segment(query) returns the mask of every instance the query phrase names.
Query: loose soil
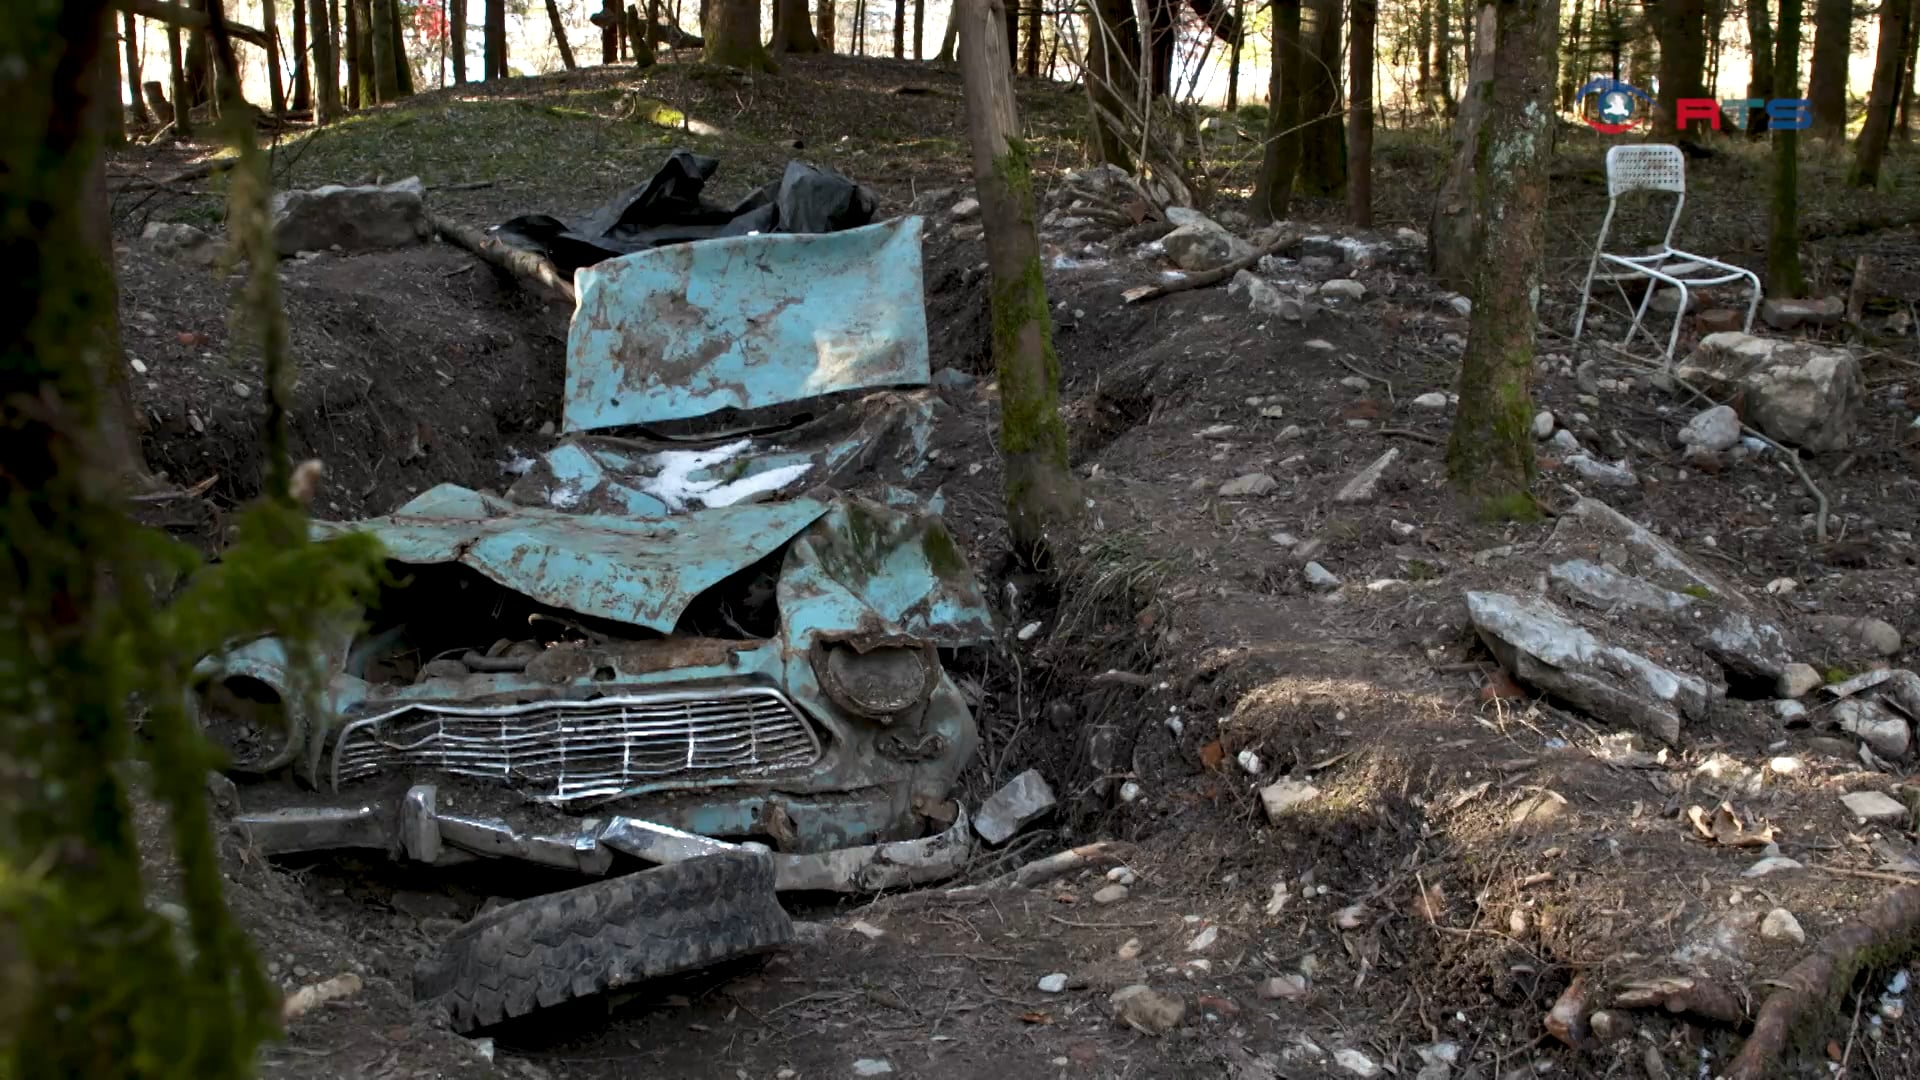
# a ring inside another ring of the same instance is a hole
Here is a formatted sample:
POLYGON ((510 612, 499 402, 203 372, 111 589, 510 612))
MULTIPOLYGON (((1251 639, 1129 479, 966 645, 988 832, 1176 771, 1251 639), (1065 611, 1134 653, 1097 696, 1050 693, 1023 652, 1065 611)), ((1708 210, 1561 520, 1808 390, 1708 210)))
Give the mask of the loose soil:
MULTIPOLYGON (((1027 892, 801 905, 802 942, 774 958, 536 1017, 471 1041, 444 1033, 410 1004, 411 963, 490 899, 564 884, 331 858, 271 866, 228 840, 229 896, 277 982, 290 989, 350 970, 366 980, 361 995, 303 1016, 262 1058, 267 1076, 846 1077, 861 1059, 887 1061, 896 1077, 1353 1076, 1334 1056, 1347 1050, 1411 1077, 1425 1045, 1457 1043, 1460 1076, 1711 1074, 1737 1047, 1737 1028, 1653 1011, 1629 1014, 1638 1031, 1620 1044, 1569 1049, 1543 1034, 1542 1017, 1577 976, 1601 999, 1630 979, 1710 972, 1748 1012, 1808 946, 1762 939, 1758 917, 1786 907, 1816 943, 1891 888, 1873 843, 1911 853, 1912 832, 1851 820, 1838 795, 1890 782, 1818 728, 1788 730, 1761 702, 1735 702, 1659 758, 1623 764, 1598 723, 1547 701, 1512 695, 1465 623, 1464 590, 1529 588, 1552 524, 1492 525, 1463 516, 1444 484, 1449 411, 1412 400, 1452 386, 1466 324, 1391 232, 1422 225, 1446 145, 1433 130, 1382 135, 1380 260, 1365 268, 1290 263, 1286 275, 1357 278, 1369 292, 1293 323, 1248 314, 1245 297, 1207 288, 1131 306, 1120 295, 1160 270, 1130 253, 1067 251, 1047 279, 1087 520, 1048 578, 1015 570, 1005 548, 981 244, 947 214, 968 175, 956 74, 926 65, 789 57, 779 78, 718 76, 672 62, 643 78, 611 68, 425 95, 275 151, 282 186, 422 175, 438 212, 484 226, 517 212, 577 213, 644 177, 674 144, 722 158, 721 195, 758 186, 790 155, 835 165, 926 216, 929 323, 947 403, 919 491, 944 495, 949 522, 1003 605, 1004 645, 963 662, 984 745, 960 795, 973 805, 1018 772, 1039 767, 1063 799, 1057 814, 968 872, 971 880, 1095 837, 1118 842, 1111 863, 1027 892), (1683 813, 1725 801, 1805 868, 1748 879, 1759 853, 1702 842, 1683 813), (1162 1038, 1116 1025, 1106 997, 1135 982, 1182 998, 1187 1021, 1162 1038), (1255 789, 1283 774, 1312 782, 1321 796, 1276 827, 1262 813, 1255 789), (1400 454, 1373 500, 1335 503, 1346 479, 1390 448, 1400 454), (1304 583, 1296 539, 1348 586, 1329 596, 1304 583), (1221 484, 1254 471, 1278 481, 1268 495, 1226 499, 1221 484), (720 130, 712 136, 660 126, 658 102, 720 130), (1261 987, 1278 975, 1305 975, 1304 996, 1269 1000, 1261 987), (1117 866, 1134 882, 1117 903, 1092 900, 1117 866)), ((1846 192, 1828 153, 1812 152, 1802 187, 1814 287, 1844 294, 1858 256, 1872 255, 1874 312, 1908 311, 1907 329, 1868 343, 1865 428, 1853 451, 1806 462, 1832 508, 1832 542, 1812 539, 1813 498, 1777 456, 1708 473, 1683 465, 1674 433, 1696 410, 1651 386, 1645 361, 1563 336, 1603 205, 1599 141, 1570 131, 1555 166, 1553 246, 1535 398, 1588 446, 1635 463, 1638 488, 1593 488, 1544 453, 1539 494, 1550 513, 1585 491, 1649 526, 1789 623, 1807 612, 1879 616, 1915 639, 1916 413, 1920 357, 1911 326, 1920 273, 1913 195, 1846 192)), ((437 482, 502 489, 507 461, 553 444, 567 313, 449 247, 289 261, 285 288, 296 370, 295 451, 327 465, 320 517, 384 513, 437 482)), ((148 219, 217 223, 217 186, 130 190, 117 197, 123 318, 149 460, 180 488, 212 481, 203 506, 171 524, 214 548, 221 513, 258 492, 261 379, 226 327, 238 277, 170 260, 134 239, 148 219)), ((1694 167, 1687 244, 1757 267, 1764 150, 1728 142, 1694 167)), ((1799 1049, 1787 1075, 1828 1075, 1829 1052, 1853 1075, 1909 1076, 1920 1029, 1878 1005, 1884 965, 1799 1049)), ((1045 187, 1077 166, 1078 97, 1063 87, 1022 87, 1045 187)), ((206 148, 129 151, 114 162, 121 177, 170 175, 206 148)), ((1247 143, 1230 139, 1213 158, 1221 208, 1245 195, 1247 143)), ((1809 659, 1824 669, 1866 665, 1809 637, 1809 659)), ((1337 207, 1305 207, 1338 234, 1337 207)))

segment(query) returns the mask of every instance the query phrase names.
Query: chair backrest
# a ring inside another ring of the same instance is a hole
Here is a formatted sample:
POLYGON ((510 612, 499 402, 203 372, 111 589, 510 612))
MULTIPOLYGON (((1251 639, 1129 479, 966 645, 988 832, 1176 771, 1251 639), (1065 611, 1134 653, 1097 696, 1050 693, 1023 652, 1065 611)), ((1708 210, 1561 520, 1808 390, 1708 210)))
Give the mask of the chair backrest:
POLYGON ((1685 157, 1677 146, 1669 144, 1646 144, 1642 145, 1617 145, 1609 149, 1605 160, 1610 199, 1634 191, 1647 190, 1685 195, 1685 157))

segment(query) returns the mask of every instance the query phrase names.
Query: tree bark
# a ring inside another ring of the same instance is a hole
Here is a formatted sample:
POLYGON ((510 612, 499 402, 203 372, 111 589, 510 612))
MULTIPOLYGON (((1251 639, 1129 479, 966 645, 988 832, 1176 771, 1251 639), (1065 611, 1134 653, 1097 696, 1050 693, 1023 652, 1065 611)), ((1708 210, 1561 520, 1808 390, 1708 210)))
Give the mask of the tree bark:
MULTIPOLYGON (((467 52, 468 0, 447 0, 449 7, 448 19, 451 45, 454 85, 464 85, 467 81, 467 52)), ((317 3, 321 0, 311 0, 317 3)))
POLYGON ((836 13, 834 0, 819 0, 815 17, 816 25, 816 36, 822 52, 830 53, 834 52, 836 37, 836 13))
POLYGON ((1832 139, 1844 137, 1847 117, 1848 64, 1851 50, 1851 0, 1815 0, 1815 35, 1807 97, 1811 104, 1812 122, 1806 132, 1816 137, 1832 139))
POLYGON ((1373 88, 1374 42, 1377 17, 1377 0, 1352 0, 1349 80, 1351 117, 1348 150, 1348 169, 1350 210, 1355 225, 1360 228, 1371 228, 1373 224, 1372 189, 1372 156, 1374 96, 1373 88))
POLYGON ((281 79, 281 62, 279 46, 277 13, 274 0, 261 0, 262 20, 267 37, 266 55, 269 86, 269 109, 275 116, 284 115, 287 108, 285 92, 281 79))
POLYGON ((393 46, 393 65, 398 93, 401 98, 413 96, 415 90, 413 75, 407 52, 405 31, 401 16, 402 6, 400 0, 385 0, 390 23, 393 46))
POLYGON ((138 31, 135 14, 123 11, 120 19, 123 34, 127 84, 131 91, 130 95, 132 112, 135 123, 143 126, 151 123, 152 117, 142 96, 144 81, 142 74, 138 31))
POLYGON ((1300 176, 1301 190, 1310 195, 1340 199, 1346 192, 1346 157, 1344 117, 1341 106, 1342 0, 1313 0, 1311 9, 1314 26, 1309 38, 1312 58, 1305 67, 1302 94, 1302 146, 1300 176))
POLYGON ((957 48, 960 19, 956 3, 950 11, 949 19, 943 36, 941 48, 936 58, 937 62, 952 64, 957 61, 957 48))
POLYGON ((1909 12, 1909 32, 1906 53, 1906 65, 1901 87, 1897 134, 1903 141, 1911 137, 1911 113, 1920 95, 1920 86, 1916 85, 1916 65, 1920 63, 1920 0, 1915 0, 1909 12))
POLYGON ((326 125, 336 121, 341 111, 338 66, 333 51, 333 36, 329 21, 329 12, 326 0, 307 0, 310 29, 311 66, 314 76, 314 110, 317 125, 326 125))
POLYGON ((307 0, 293 0, 292 12, 293 28, 292 42, 293 60, 293 92, 291 107, 296 112, 308 111, 312 109, 311 65, 308 56, 308 23, 307 0))
POLYGON ((1240 71, 1244 37, 1244 0, 1235 0, 1235 17, 1237 31, 1230 42, 1229 63, 1229 78, 1226 107, 1230 113, 1238 109, 1238 94, 1240 71))
POLYGON ((1417 55, 1417 71, 1415 94, 1423 113, 1429 105, 1433 91, 1432 40, 1433 18, 1429 0, 1420 0, 1417 12, 1417 19, 1414 25, 1414 44, 1417 55))
POLYGON ((1483 32, 1478 35, 1482 48, 1469 59, 1469 81, 1452 130, 1454 157, 1449 173, 1435 201, 1429 229, 1429 268, 1440 281, 1458 292, 1471 289, 1476 259, 1474 246, 1478 229, 1476 201, 1478 148, 1490 93, 1488 86, 1494 75, 1494 58, 1491 46, 1495 38, 1493 5, 1489 4, 1479 9, 1483 32))
POLYGON ((961 37, 961 66, 975 179, 986 235, 992 326, 992 350, 1000 391, 1000 450, 1004 467, 1007 516, 1015 550, 1030 559, 1046 551, 1051 534, 1077 517, 1080 497, 1068 464, 1066 429, 1059 412, 1059 364, 1051 342, 1052 321, 1043 282, 1030 160, 1020 132, 1010 78, 1011 58, 1002 52, 1005 42, 996 23, 1005 22, 1005 0, 958 0, 958 18, 965 19, 961 37))
POLYGON ((903 59, 905 54, 906 8, 905 0, 894 0, 893 9, 892 43, 893 59, 903 59))
MULTIPOLYGON (((1457 105, 1452 86, 1452 17, 1450 0, 1435 0, 1435 32, 1434 77, 1443 114, 1450 118, 1456 115, 1457 105)), ((1473 0, 1460 0, 1464 4, 1473 0)))
POLYGON ((1273 36, 1270 69, 1269 114, 1261 167, 1253 196, 1253 215, 1271 222, 1286 219, 1298 172, 1301 140, 1299 130, 1302 69, 1307 60, 1301 41, 1301 0, 1274 0, 1272 10, 1273 36))
POLYGON ((174 111, 174 133, 180 137, 192 134, 191 110, 193 104, 185 72, 182 43, 182 31, 178 25, 168 24, 167 30, 170 70, 170 95, 174 111))
POLYGON ((597 21, 601 29, 602 64, 613 64, 619 61, 621 49, 621 31, 624 24, 624 13, 619 0, 604 0, 597 21))
POLYGON ((759 0, 711 0, 707 23, 703 28, 705 62, 719 66, 727 66, 753 71, 770 71, 772 66, 761 41, 759 0))
POLYGON ((505 79, 509 71, 506 28, 507 9, 506 0, 485 0, 484 59, 485 80, 505 79))
POLYGON ((1848 180, 1853 186, 1871 189, 1878 186, 1900 99, 1903 95, 1908 24, 1911 13, 1911 0, 1882 0, 1875 66, 1865 122, 1856 145, 1856 158, 1848 180))
POLYGON ((1675 123, 1675 99, 1707 97, 1704 85, 1706 53, 1705 28, 1706 0, 1657 0, 1649 8, 1659 49, 1658 91, 1655 95, 1651 119, 1653 138, 1669 142, 1681 133, 1675 123))
MULTIPOLYGON (((1773 172, 1769 237, 1767 253, 1766 291, 1769 295, 1789 298, 1802 296, 1804 288, 1798 245, 1797 200, 1797 143, 1800 131, 1782 128, 1771 132, 1773 172)), ((1779 29, 1774 70, 1775 93, 1779 98, 1792 99, 1799 97, 1798 83, 1802 0, 1779 0, 1779 29)))
POLYGON ((1043 18, 1043 0, 1029 0, 1030 5, 1026 11, 1026 30, 1024 62, 1025 73, 1030 78, 1039 78, 1039 73, 1043 18))
POLYGON ((1586 72, 1586 65, 1580 62, 1583 43, 1582 36, 1583 0, 1574 0, 1564 48, 1565 67, 1560 80, 1559 107, 1562 112, 1568 112, 1572 110, 1576 94, 1586 72))
MULTIPOLYGON (((204 30, 194 30, 187 34, 187 45, 185 55, 185 76, 190 106, 212 105, 210 57, 207 50, 204 30)), ((217 116, 217 110, 210 109, 210 113, 217 116)))
POLYGON ((775 0, 777 17, 774 35, 774 48, 780 51, 792 53, 811 54, 821 52, 819 42, 811 23, 806 0, 775 0))
POLYGON ((1473 277, 1471 322, 1460 376, 1459 405, 1447 452, 1448 473, 1455 487, 1481 516, 1498 519, 1529 518, 1538 515, 1530 493, 1534 472, 1531 395, 1536 327, 1535 308, 1543 265, 1548 162, 1553 140, 1558 0, 1498 0, 1494 5, 1493 78, 1479 87, 1485 117, 1476 140, 1476 249, 1481 253, 1473 277))
POLYGON ((1010 2, 1005 5, 1004 20, 1006 39, 1006 50, 1010 72, 1017 72, 1019 25, 1019 9, 1015 3, 1010 2))
MULTIPOLYGON (((1766 0, 1747 0, 1748 26, 1751 54, 1748 98, 1765 101, 1774 97, 1773 29, 1766 0)), ((1747 134, 1756 137, 1768 130, 1768 115, 1765 108, 1750 110, 1747 119, 1747 134)))
POLYGON ((924 38, 926 7, 926 0, 914 0, 913 21, 913 58, 917 61, 924 60, 924 38))
MULTIPOLYGON (((546 0, 545 5, 556 46, 560 54, 564 69, 569 71, 576 70, 577 66, 566 33, 566 29, 556 0, 546 0)), ((381 0, 389 4, 392 0, 381 0)))
POLYGON ((362 97, 363 77, 360 44, 365 35, 365 28, 359 15, 359 8, 362 0, 344 0, 345 15, 344 34, 344 60, 346 75, 346 83, 344 95, 346 107, 351 110, 359 109, 370 103, 362 97))
POLYGON ((395 0, 370 0, 369 19, 371 26, 370 40, 373 57, 373 82, 375 101, 385 104, 399 100, 398 67, 393 30, 392 11, 395 0))

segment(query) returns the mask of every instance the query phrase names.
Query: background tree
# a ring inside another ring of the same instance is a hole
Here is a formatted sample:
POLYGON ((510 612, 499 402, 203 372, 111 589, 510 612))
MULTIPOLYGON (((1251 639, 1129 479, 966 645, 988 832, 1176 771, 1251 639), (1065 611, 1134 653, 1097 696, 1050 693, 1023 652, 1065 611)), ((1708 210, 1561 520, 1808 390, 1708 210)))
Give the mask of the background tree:
POLYGON ((384 104, 397 101, 400 96, 398 73, 401 60, 394 30, 393 14, 394 0, 370 0, 367 13, 371 25, 370 44, 372 57, 374 100, 384 104))
POLYGON ((1920 98, 1920 0, 1914 0, 1909 12, 1909 26, 1905 73, 1901 81, 1902 88, 1897 125, 1897 134, 1904 140, 1910 137, 1912 122, 1912 113, 1916 103, 1920 98))
POLYGON ((135 122, 143 125, 151 122, 151 116, 143 100, 142 91, 143 82, 140 52, 140 41, 135 14, 125 11, 121 18, 128 85, 131 90, 132 110, 135 122))
POLYGON ((1651 120, 1654 137, 1671 140, 1676 132, 1674 103, 1676 99, 1710 97, 1705 88, 1707 0, 1655 0, 1648 7, 1659 49, 1658 91, 1655 95, 1651 120))
POLYGON ((775 25, 773 37, 773 48, 783 52, 808 54, 821 52, 821 46, 813 28, 806 0, 775 0, 775 25))
POLYGON ((1340 80, 1342 51, 1343 0, 1313 0, 1307 10, 1311 18, 1306 37, 1307 60, 1304 64, 1301 91, 1301 128, 1300 190, 1311 195, 1337 199, 1346 193, 1346 153, 1340 80))
POLYGON ((1485 115, 1476 143, 1476 200, 1471 323, 1460 375, 1460 400, 1447 450, 1447 468, 1454 486, 1481 515, 1499 518, 1532 517, 1536 512, 1530 492, 1535 467, 1530 422, 1536 324, 1534 305, 1542 274, 1547 172, 1556 121, 1553 109, 1558 21, 1558 0, 1498 0, 1494 5, 1493 77, 1478 87, 1485 115))
POLYGON ((1059 364, 1051 342, 1052 321, 1043 281, 1029 152, 1020 136, 1004 35, 1005 0, 957 0, 966 117, 988 256, 993 357, 1000 388, 1000 450, 1005 471, 1006 509, 1015 549, 1029 558, 1044 553, 1050 533, 1077 517, 1080 496, 1068 465, 1067 433, 1059 412, 1059 364))
MULTIPOLYGON (((467 79, 466 61, 468 18, 468 0, 447 0, 449 7, 448 17, 451 46, 453 78, 455 86, 466 84, 467 79)), ((322 0, 311 0, 317 3, 322 0)))
POLYGON ((1909 24, 1913 0, 1882 0, 1875 66, 1865 121, 1856 145, 1856 158, 1849 176, 1849 184, 1872 189, 1877 186, 1892 133, 1899 100, 1903 96, 1909 24))
POLYGON ((1254 216, 1277 222, 1287 216, 1300 162, 1300 122, 1302 67, 1309 61, 1301 45, 1301 0, 1272 0, 1273 39, 1267 133, 1253 197, 1254 216))
POLYGON ((293 89, 291 107, 296 112, 312 110, 312 93, 311 66, 308 57, 308 23, 307 0, 293 0, 292 17, 293 89))
MULTIPOLYGON (((1767 0, 1747 0, 1748 26, 1750 49, 1750 73, 1747 96, 1751 99, 1768 100, 1774 97, 1773 33, 1767 0)), ((1764 108, 1749 110, 1747 122, 1747 134, 1757 136, 1768 130, 1768 114, 1764 108)))
POLYGON ((372 95, 365 82, 370 74, 362 60, 362 45, 366 42, 367 27, 361 13, 364 0, 344 0, 343 55, 346 79, 344 90, 344 104, 349 109, 359 109, 371 104, 372 95))
POLYGON ((761 41, 760 8, 758 0, 709 0, 702 31, 704 42, 703 59, 710 64, 759 71, 769 71, 773 68, 761 41))
POLYGON ((505 79, 508 75, 507 37, 506 32, 507 8, 506 0, 485 0, 485 19, 483 53, 484 72, 483 80, 505 79))
POLYGON ((337 120, 341 111, 341 101, 338 68, 333 46, 334 39, 329 22, 329 6, 326 0, 308 0, 308 11, 311 23, 310 46, 314 76, 314 107, 317 125, 329 124, 337 120))
POLYGON ((184 138, 192 133, 193 127, 191 116, 192 103, 190 86, 187 80, 181 29, 176 25, 168 24, 167 32, 170 72, 169 95, 174 108, 174 134, 184 138))
POLYGON ((287 108, 284 88, 282 84, 277 14, 275 0, 261 0, 262 25, 267 35, 265 50, 269 91, 269 108, 274 115, 284 115, 287 108))
POLYGON ((1361 228, 1371 228, 1373 223, 1372 192, 1372 157, 1374 94, 1373 82, 1375 26, 1377 18, 1377 0, 1351 0, 1352 6, 1349 89, 1351 100, 1348 144, 1349 204, 1354 224, 1361 228))
POLYGON ((1815 0, 1815 35, 1807 94, 1812 110, 1812 125, 1806 130, 1813 136, 1830 139, 1844 137, 1847 115, 1848 63, 1851 51, 1852 19, 1851 0, 1815 0))
POLYGON ((1479 49, 1470 57, 1468 85, 1451 130, 1453 157, 1449 172, 1434 202, 1428 233, 1428 268, 1447 287, 1464 292, 1472 289, 1479 207, 1476 178, 1480 155, 1481 129, 1486 117, 1487 87, 1495 75, 1495 17, 1491 4, 1479 8, 1479 20, 1485 32, 1478 35, 1479 49))
MULTIPOLYGON (((1798 297, 1805 293, 1798 247, 1797 206, 1797 154, 1798 130, 1782 128, 1772 131, 1772 191, 1765 288, 1769 296, 1798 297)), ((1783 99, 1797 99, 1802 8, 1802 0, 1779 0, 1779 28, 1774 69, 1776 94, 1783 99)))
MULTIPOLYGON (((545 0, 545 6, 554 40, 565 70, 571 71, 578 68, 567 38, 565 24, 556 0, 545 0)), ((394 0, 378 0, 382 3, 390 3, 394 0)))

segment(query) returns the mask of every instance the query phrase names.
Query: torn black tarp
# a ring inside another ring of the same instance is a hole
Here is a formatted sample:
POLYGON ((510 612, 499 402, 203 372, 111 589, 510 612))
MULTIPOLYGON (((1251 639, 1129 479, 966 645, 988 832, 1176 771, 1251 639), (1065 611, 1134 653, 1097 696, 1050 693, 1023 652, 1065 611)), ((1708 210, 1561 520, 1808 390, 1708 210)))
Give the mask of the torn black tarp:
POLYGON ((563 276, 612 257, 637 251, 717 237, 767 233, 825 233, 860 227, 872 223, 878 204, 872 192, 839 173, 797 161, 789 162, 781 179, 760 188, 729 208, 718 205, 701 196, 705 184, 719 168, 718 160, 676 149, 658 173, 572 224, 541 214, 518 216, 491 231, 503 243, 547 256, 563 276))

